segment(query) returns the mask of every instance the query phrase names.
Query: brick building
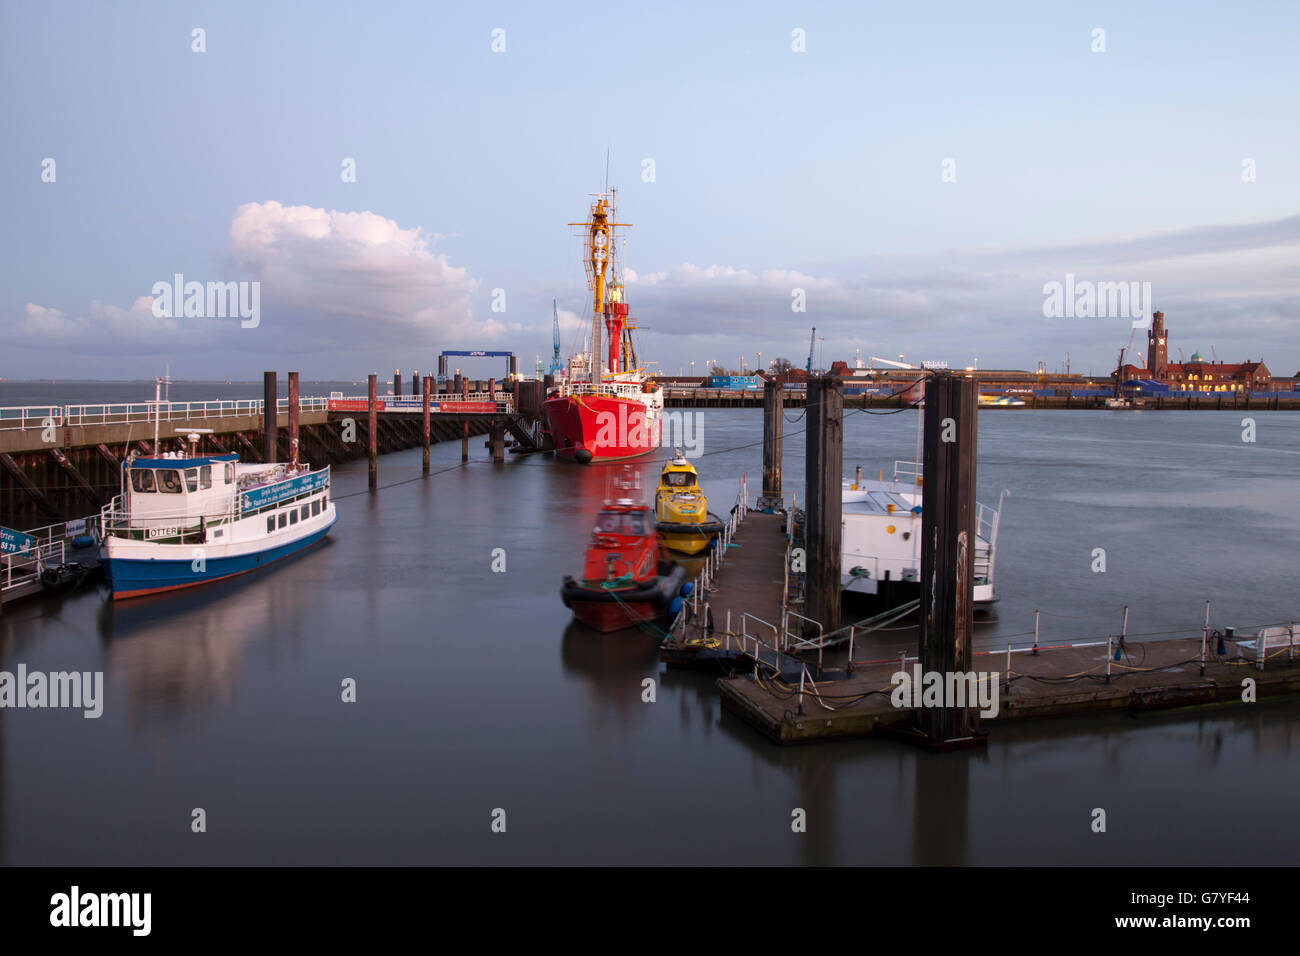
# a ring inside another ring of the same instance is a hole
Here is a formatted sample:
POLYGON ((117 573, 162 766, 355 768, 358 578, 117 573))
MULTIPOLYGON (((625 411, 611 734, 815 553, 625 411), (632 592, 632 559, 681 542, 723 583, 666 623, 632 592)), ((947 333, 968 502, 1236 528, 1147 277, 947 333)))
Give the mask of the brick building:
POLYGON ((1153 315, 1152 325, 1148 333, 1147 367, 1125 364, 1121 370, 1123 381, 1138 379, 1159 382, 1176 391, 1233 392, 1270 389, 1271 375, 1262 360, 1237 363, 1212 362, 1204 360, 1199 353, 1194 353, 1189 362, 1169 362, 1168 357, 1168 332, 1164 324, 1164 312, 1157 311, 1153 315))

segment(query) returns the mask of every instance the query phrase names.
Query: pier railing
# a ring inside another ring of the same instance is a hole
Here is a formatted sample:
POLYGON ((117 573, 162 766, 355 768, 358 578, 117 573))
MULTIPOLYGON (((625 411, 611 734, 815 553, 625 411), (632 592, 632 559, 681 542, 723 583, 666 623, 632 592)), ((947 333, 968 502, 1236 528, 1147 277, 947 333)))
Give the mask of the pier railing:
MULTIPOLYGON (((154 402, 87 404, 56 406, 16 406, 0 407, 0 430, 23 430, 50 427, 149 423, 157 419, 161 421, 189 421, 216 418, 262 416, 264 407, 263 400, 210 400, 186 402, 154 402)), ((328 411, 330 399, 323 397, 300 398, 300 410, 305 412, 328 411)), ((277 411, 287 414, 289 407, 288 398, 277 401, 277 411)))
POLYGON ((25 430, 31 428, 37 429, 53 426, 58 427, 63 423, 64 411, 63 406, 0 406, 0 430, 25 430))
MULTIPOLYGON (((468 405, 470 412, 484 412, 509 413, 514 411, 513 395, 498 389, 495 393, 488 391, 477 391, 465 393, 442 393, 431 396, 431 413, 465 411, 468 405)), ((388 412, 422 413, 422 396, 380 396, 377 400, 378 410, 388 412)), ((335 395, 326 401, 328 409, 334 411, 365 411, 368 407, 368 395, 352 396, 335 395)))
POLYGON ((20 553, 7 553, 0 557, 0 590, 9 590, 29 583, 40 576, 42 569, 48 565, 59 566, 67 560, 68 541, 83 534, 91 535, 96 541, 101 540, 98 514, 80 519, 57 523, 25 531, 25 534, 35 539, 35 545, 20 553))

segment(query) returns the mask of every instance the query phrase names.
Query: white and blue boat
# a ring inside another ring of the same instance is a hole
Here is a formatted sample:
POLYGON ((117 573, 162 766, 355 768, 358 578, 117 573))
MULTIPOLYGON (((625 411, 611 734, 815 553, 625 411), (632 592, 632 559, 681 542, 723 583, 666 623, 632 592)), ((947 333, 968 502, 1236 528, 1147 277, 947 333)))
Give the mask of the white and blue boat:
POLYGON ((128 460, 123 466, 122 493, 103 509, 101 562, 114 600, 200 585, 255 570, 306 549, 324 538, 337 518, 330 496, 330 468, 314 470, 304 463, 241 464, 237 454, 204 455, 180 452, 128 460))

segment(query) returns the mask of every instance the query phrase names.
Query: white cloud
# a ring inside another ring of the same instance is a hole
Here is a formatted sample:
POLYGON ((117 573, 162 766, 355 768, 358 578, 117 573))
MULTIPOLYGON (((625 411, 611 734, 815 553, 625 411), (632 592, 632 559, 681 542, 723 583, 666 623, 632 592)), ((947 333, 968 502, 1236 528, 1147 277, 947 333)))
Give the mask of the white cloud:
MULTIPOLYGON (((382 350, 385 356, 408 349, 430 348, 458 339, 479 344, 493 344, 521 328, 492 313, 485 293, 475 318, 479 282, 429 246, 449 234, 426 234, 369 211, 346 212, 269 202, 239 206, 230 224, 225 261, 205 274, 184 273, 186 282, 260 282, 260 321, 255 329, 244 329, 238 318, 155 318, 152 296, 140 296, 127 308, 94 302, 77 314, 29 301, 18 326, 17 346, 79 353, 154 356, 213 350, 275 354, 382 350)), ((152 290, 155 281, 171 283, 176 271, 140 277, 140 287, 152 290)))
POLYGON ((864 355, 900 353, 965 362, 978 355, 982 366, 1032 368, 1041 357, 1052 368, 1071 352, 1073 368, 1107 369, 1132 332, 1128 319, 1044 319, 1042 285, 1070 274, 1098 282, 1151 281, 1156 308, 1165 310, 1173 344, 1187 352, 1214 347, 1225 361, 1263 356, 1276 374, 1290 374, 1300 362, 1296 324, 1300 317, 1299 216, 1266 223, 1207 227, 1172 233, 1031 249, 962 250, 924 256, 877 256, 818 269, 754 269, 740 266, 680 264, 628 283, 633 312, 652 333, 642 351, 672 368, 704 348, 724 353, 761 348, 765 355, 806 355, 809 327, 825 338, 825 358, 851 358, 857 345, 864 355), (805 289, 807 312, 791 311, 792 291, 805 289))
POLYGON ((410 346, 429 345, 449 338, 470 337, 476 342, 498 341, 509 327, 489 313, 486 299, 481 305, 482 318, 475 319, 474 297, 479 293, 479 282, 464 269, 451 265, 446 256, 430 252, 430 244, 442 234, 425 235, 419 227, 404 229, 394 220, 369 212, 343 212, 271 202, 241 205, 231 223, 228 251, 236 265, 262 282, 263 303, 312 317, 313 335, 338 335, 343 342, 350 337, 410 346))

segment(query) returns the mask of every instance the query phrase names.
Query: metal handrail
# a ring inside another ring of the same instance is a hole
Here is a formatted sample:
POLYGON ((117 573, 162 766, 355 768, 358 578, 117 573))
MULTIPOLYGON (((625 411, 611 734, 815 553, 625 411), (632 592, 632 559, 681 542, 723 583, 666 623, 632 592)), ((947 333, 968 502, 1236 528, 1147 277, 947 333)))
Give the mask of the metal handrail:
POLYGON ((825 645, 825 631, 821 622, 793 611, 786 611, 787 619, 784 626, 784 635, 785 647, 789 646, 790 640, 793 636, 796 649, 810 648, 814 646, 818 649, 818 667, 822 665, 822 652, 825 645), (788 627, 788 620, 791 616, 815 625, 818 631, 818 637, 815 643, 793 634, 788 627))
MULTIPOLYGON (((157 419, 167 421, 262 415, 264 407, 264 400, 210 400, 183 402, 134 402, 71 404, 62 406, 0 406, 0 430, 19 430, 48 427, 143 423, 157 419)), ((323 397, 304 397, 299 399, 300 411, 327 411, 330 399, 323 397)), ((288 412, 288 398, 279 398, 277 402, 277 412, 288 412)))

